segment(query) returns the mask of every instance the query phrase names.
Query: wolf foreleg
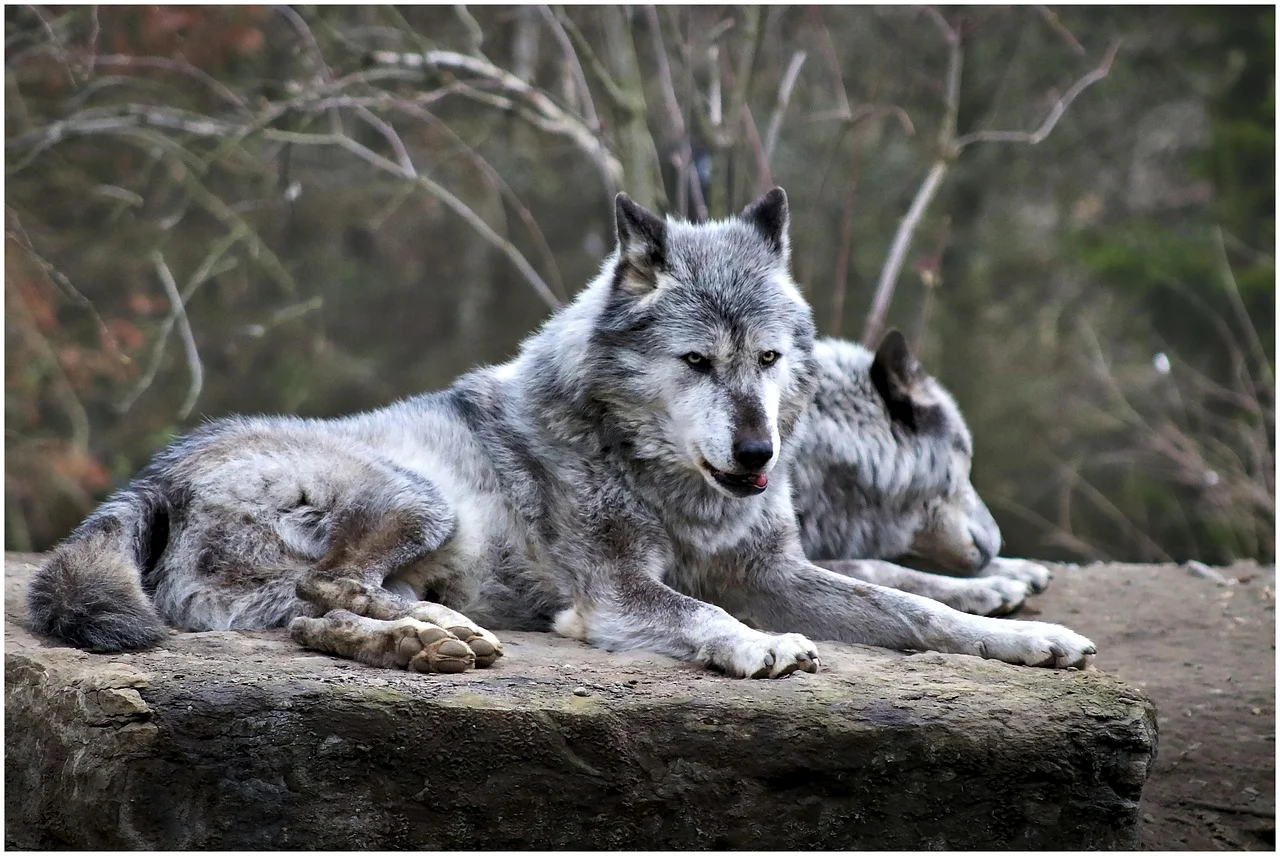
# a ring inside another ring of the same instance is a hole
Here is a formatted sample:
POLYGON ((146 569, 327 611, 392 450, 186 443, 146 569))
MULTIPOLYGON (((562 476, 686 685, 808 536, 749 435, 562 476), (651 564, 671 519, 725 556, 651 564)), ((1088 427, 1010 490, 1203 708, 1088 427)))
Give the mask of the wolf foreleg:
POLYGON ((970 578, 957 578, 928 573, 876 560, 820 560, 814 564, 844 576, 918 595, 940 602, 959 611, 977 615, 998 615, 1013 612, 1022 605, 1032 589, 1026 581, 998 575, 970 578))
POLYGON ((895 649, 968 654, 1015 664, 1059 668, 1090 666, 1097 651, 1092 641, 1062 626, 1041 622, 1006 620, 965 614, 926 597, 855 580, 809 563, 805 559, 776 556, 779 567, 754 567, 754 572, 741 575, 738 585, 726 586, 722 603, 760 627, 801 632, 809 636, 895 649))
POLYGON ((733 677, 778 678, 796 671, 816 672, 820 664, 816 648, 804 637, 794 633, 774 635, 751 629, 719 608, 679 593, 646 575, 634 573, 613 580, 609 590, 593 598, 579 597, 572 607, 559 613, 553 625, 557 633, 609 650, 643 649, 699 663, 733 677))

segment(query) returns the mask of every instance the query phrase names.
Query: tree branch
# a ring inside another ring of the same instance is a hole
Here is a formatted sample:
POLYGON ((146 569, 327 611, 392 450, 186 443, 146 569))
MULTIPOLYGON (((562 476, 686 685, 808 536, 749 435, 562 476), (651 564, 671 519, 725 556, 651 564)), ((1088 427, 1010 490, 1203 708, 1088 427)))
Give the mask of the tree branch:
POLYGON ((178 413, 178 419, 186 419, 192 411, 202 389, 204 373, 194 336, 185 308, 184 300, 178 290, 172 274, 158 249, 151 254, 151 259, 172 306, 172 315, 176 320, 179 333, 182 340, 191 377, 187 395, 178 413))
POLYGON ((1120 46, 1120 42, 1114 42, 1107 52, 1099 66, 1078 80, 1052 107, 1040 126, 1035 131, 979 131, 962 136, 954 142, 957 152, 975 143, 982 142, 1011 142, 1037 145, 1049 136, 1073 101, 1084 91, 1107 76, 1120 46))

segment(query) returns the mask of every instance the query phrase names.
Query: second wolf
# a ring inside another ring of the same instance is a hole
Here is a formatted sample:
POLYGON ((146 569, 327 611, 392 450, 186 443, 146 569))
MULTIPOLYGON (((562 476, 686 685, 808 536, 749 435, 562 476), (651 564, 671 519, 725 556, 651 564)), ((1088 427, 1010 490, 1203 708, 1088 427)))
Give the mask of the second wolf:
POLYGON ((168 624, 193 629, 288 627, 300 644, 379 666, 449 672, 494 662, 502 649, 488 628, 549 629, 609 649, 642 648, 691 660, 736 676, 770 677, 818 669, 818 652, 808 636, 896 648, 976 654, 1013 663, 1059 667, 1086 665, 1096 651, 1088 639, 1057 625, 969 616, 929 599, 851 579, 811 564, 803 554, 787 475, 799 425, 816 386, 813 317, 789 273, 786 195, 774 189, 731 220, 699 225, 662 220, 620 195, 616 203, 617 249, 588 288, 526 341, 512 363, 468 373, 447 390, 344 419, 246 418, 214 422, 168 448, 59 546, 34 580, 28 600, 38 629, 83 647, 109 651, 155 644, 168 624))
POLYGON ((892 330, 874 353, 856 344, 836 339, 818 339, 814 348, 817 382, 815 399, 797 428, 795 450, 790 469, 793 498, 804 553, 823 566, 854 577, 927 596, 969 613, 994 614, 1015 610, 1029 594, 1044 590, 1050 580, 1049 570, 1035 562, 995 557, 1001 545, 1000 529, 970 481, 973 447, 970 432, 951 395, 920 367, 901 334, 892 330), (921 572, 880 560, 912 555, 944 570, 947 575, 921 572))

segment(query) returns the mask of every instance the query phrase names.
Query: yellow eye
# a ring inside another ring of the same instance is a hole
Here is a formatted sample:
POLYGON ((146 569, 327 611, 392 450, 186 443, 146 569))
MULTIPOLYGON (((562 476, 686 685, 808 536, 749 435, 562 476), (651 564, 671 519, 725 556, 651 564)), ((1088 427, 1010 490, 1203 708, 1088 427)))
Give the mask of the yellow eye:
POLYGON ((775 351, 769 350, 761 353, 759 359, 761 365, 765 366, 769 366, 775 363, 780 355, 775 351))
POLYGON ((683 355, 682 359, 688 364, 694 367, 705 367, 708 362, 707 358, 703 355, 695 352, 691 352, 683 355))

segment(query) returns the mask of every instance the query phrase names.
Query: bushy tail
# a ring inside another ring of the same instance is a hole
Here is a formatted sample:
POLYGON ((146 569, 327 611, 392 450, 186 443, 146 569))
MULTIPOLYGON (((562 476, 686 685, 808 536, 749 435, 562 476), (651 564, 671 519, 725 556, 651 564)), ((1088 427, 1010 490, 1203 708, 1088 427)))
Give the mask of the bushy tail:
POLYGON ((56 548, 33 579, 28 594, 28 607, 35 631, 97 653, 151 647, 166 635, 166 628, 142 586, 143 566, 156 560, 167 539, 168 513, 162 497, 132 486, 112 497, 56 548))

